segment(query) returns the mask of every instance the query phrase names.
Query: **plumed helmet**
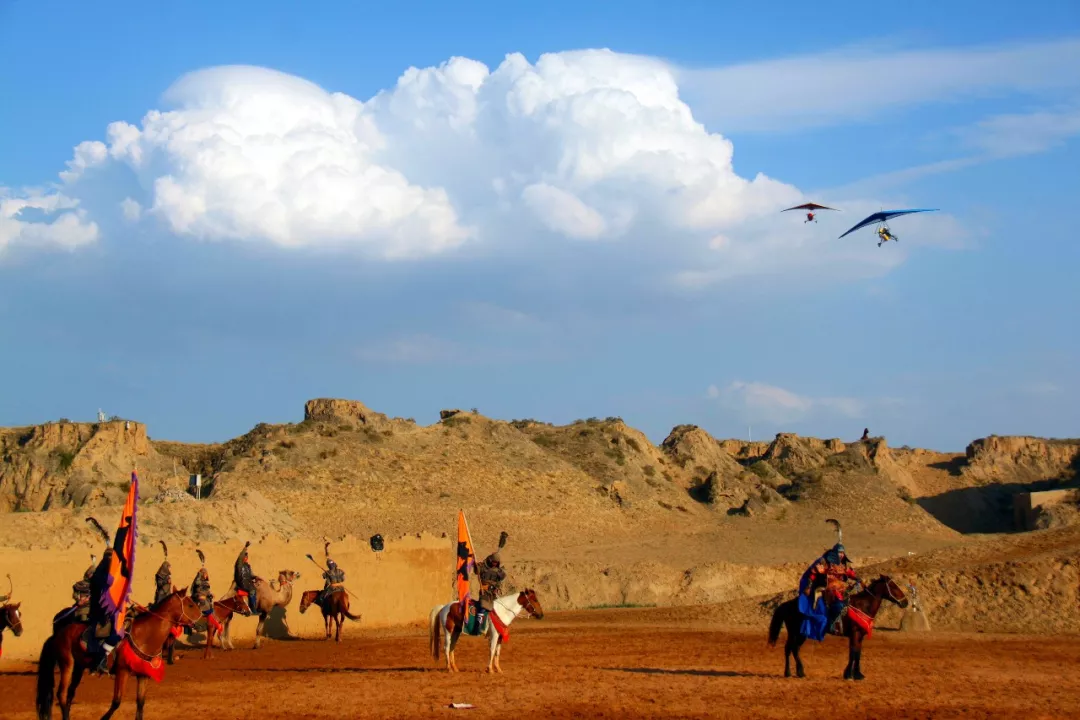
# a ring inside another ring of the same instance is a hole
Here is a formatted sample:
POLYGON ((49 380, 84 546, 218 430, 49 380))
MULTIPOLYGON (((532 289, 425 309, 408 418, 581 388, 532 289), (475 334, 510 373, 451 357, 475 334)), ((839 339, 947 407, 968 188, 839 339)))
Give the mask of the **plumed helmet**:
POLYGON ((337 566, 336 562, 331 558, 327 558, 327 565, 329 569, 335 569, 337 566))

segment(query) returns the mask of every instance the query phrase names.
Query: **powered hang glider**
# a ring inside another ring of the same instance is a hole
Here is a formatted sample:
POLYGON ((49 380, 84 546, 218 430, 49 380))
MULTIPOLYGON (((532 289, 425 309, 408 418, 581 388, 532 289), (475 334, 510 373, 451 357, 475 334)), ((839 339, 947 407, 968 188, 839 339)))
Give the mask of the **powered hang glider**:
POLYGON ((837 239, 842 238, 851 233, 863 227, 874 224, 878 225, 877 233, 880 237, 879 246, 884 242, 891 240, 898 241, 897 236, 893 235, 887 223, 888 219, 899 216, 914 213, 935 211, 938 209, 907 209, 905 210, 899 210, 881 211, 871 214, 844 233, 837 239))
POLYGON ((814 203, 807 203, 786 209, 780 212, 786 212, 792 210, 806 210, 807 218, 804 222, 816 221, 814 211, 817 210, 836 210, 836 209, 814 203))

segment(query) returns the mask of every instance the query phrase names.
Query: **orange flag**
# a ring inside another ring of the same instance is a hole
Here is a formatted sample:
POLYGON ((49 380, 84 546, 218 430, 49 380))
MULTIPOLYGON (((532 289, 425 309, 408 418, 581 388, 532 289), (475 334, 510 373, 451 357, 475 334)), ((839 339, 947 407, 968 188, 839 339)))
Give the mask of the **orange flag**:
POLYGON ((105 610, 115 617, 114 626, 122 636, 127 607, 127 602, 131 589, 134 566, 136 543, 136 512, 138 496, 138 475, 133 471, 127 499, 123 511, 113 542, 113 552, 110 563, 106 590, 102 597, 102 604, 105 610))
POLYGON ((463 510, 459 510, 457 540, 455 582, 458 600, 463 605, 470 596, 470 574, 475 564, 475 557, 468 527, 463 510))

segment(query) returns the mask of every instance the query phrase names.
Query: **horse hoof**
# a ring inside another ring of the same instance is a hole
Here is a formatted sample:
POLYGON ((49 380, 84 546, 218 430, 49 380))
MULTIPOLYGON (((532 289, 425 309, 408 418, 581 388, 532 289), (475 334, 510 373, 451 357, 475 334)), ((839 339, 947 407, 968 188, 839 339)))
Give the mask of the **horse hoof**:
POLYGON ((796 674, 797 678, 805 678, 806 676, 804 672, 800 671, 796 674))
POLYGON ((856 681, 861 681, 865 679, 865 676, 860 673, 853 675, 853 679, 856 681))
POLYGON ((784 676, 786 678, 790 678, 791 676, 791 672, 789 671, 785 671, 784 676))

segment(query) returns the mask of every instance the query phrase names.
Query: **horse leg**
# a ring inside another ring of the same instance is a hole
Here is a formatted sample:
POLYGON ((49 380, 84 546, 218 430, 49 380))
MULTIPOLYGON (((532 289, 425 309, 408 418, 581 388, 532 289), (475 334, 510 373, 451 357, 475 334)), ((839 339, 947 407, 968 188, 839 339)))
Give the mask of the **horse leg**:
POLYGON ((842 677, 846 680, 853 680, 853 674, 854 660, 856 651, 855 649, 856 645, 855 632, 851 632, 848 636, 849 642, 849 658, 842 677))
POLYGON ((792 645, 792 651, 796 665, 796 678, 805 678, 806 676, 800 654, 800 649, 805 641, 805 637, 798 633, 796 633, 792 645))
POLYGON ((855 631, 852 641, 852 679, 856 681, 862 681, 865 677, 861 672, 861 647, 864 634, 860 631, 855 631))
POLYGON ((259 649, 261 645, 267 613, 260 612, 259 617, 259 621, 256 629, 255 646, 254 644, 255 649, 259 649))
POLYGON ((342 625, 345 619, 343 614, 339 612, 335 617, 336 629, 336 635, 335 642, 340 643, 341 641, 341 637, 342 625))
POLYGON ((149 683, 147 678, 143 676, 137 676, 137 701, 136 720, 143 720, 144 707, 147 693, 149 687, 149 683))
POLYGON ((500 638, 496 644, 494 661, 496 672, 501 674, 502 672, 500 663, 502 643, 500 638))
POLYGON ((110 707, 102 717, 101 720, 109 720, 119 707, 121 703, 129 671, 118 662, 115 671, 114 689, 113 698, 110 707))
POLYGON ((489 661, 487 669, 487 673, 492 673, 495 666, 499 637, 492 624, 488 628, 489 652, 489 661))
POLYGON ((455 648, 460 638, 461 634, 460 628, 456 628, 452 634, 448 645, 449 649, 449 659, 453 672, 459 672, 459 669, 456 664, 455 648))
POLYGON ((67 709, 64 713, 65 720, 67 720, 71 705, 73 701, 77 688, 81 681, 85 668, 81 665, 75 664, 72 670, 70 678, 70 684, 67 690, 66 697, 66 705, 67 709))
POLYGON ((325 635, 324 639, 329 640, 331 633, 331 616, 325 612, 324 609, 323 614, 325 629, 325 635))
POLYGON ((74 659, 61 654, 59 660, 59 680, 55 696, 60 705, 63 720, 69 720, 70 716, 70 708, 74 695, 74 659))

